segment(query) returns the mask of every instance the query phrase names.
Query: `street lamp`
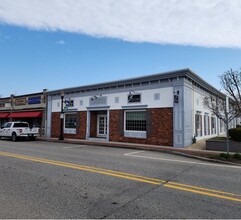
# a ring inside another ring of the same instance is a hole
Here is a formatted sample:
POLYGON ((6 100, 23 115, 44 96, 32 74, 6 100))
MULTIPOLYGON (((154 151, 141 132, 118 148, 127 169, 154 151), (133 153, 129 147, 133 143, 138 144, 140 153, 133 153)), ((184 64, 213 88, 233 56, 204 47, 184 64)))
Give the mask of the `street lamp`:
MULTIPOLYGON (((12 113, 14 109, 14 100, 15 96, 16 95, 12 94, 10 96, 10 106, 11 104, 10 109, 11 114, 12 113)), ((14 119, 11 117, 10 120, 11 121, 14 119)))
POLYGON ((60 122, 60 131, 59 140, 64 140, 63 132, 64 116, 63 106, 64 98, 64 92, 62 89, 60 96, 61 94, 61 107, 60 122))

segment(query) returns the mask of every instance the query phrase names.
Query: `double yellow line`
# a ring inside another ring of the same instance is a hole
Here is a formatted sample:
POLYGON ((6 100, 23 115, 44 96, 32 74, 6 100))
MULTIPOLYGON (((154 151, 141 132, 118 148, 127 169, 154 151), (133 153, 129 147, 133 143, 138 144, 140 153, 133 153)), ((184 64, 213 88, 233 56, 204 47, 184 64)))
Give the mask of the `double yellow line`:
POLYGON ((69 163, 41 158, 33 157, 29 156, 10 153, 6 152, 1 152, 0 150, 0 156, 10 157, 13 158, 36 162, 40 163, 53 165, 78 170, 91 172, 106 175, 130 180, 135 181, 146 183, 154 185, 161 185, 164 187, 170 188, 174 189, 188 192, 207 196, 239 202, 241 203, 241 195, 222 191, 213 190, 206 188, 199 187, 167 181, 133 174, 111 170, 95 167, 82 165, 71 163, 69 163))

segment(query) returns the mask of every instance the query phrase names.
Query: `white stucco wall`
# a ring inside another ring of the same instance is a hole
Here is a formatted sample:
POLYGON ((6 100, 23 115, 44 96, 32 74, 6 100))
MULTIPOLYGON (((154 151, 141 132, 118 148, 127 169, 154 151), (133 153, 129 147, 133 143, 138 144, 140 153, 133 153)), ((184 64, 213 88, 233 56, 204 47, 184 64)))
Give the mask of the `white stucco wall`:
MULTIPOLYGON (((77 111, 85 111, 87 106, 88 108, 89 106, 89 102, 90 98, 96 95, 97 99, 101 93, 102 97, 107 97, 107 102, 106 106, 110 106, 110 110, 118 109, 122 109, 123 106, 146 105, 147 105, 147 108, 154 108, 173 107, 173 90, 172 86, 167 88, 148 89, 142 90, 135 90, 133 94, 141 94, 141 102, 135 103, 128 103, 128 98, 129 92, 126 92, 114 91, 111 93, 100 92, 96 92, 96 94, 90 94, 81 93, 75 94, 66 94, 64 98, 65 99, 70 99, 74 100, 74 107, 69 108, 71 111, 71 109, 75 109, 77 111), (156 93, 160 98, 159 100, 155 100, 154 96, 155 96, 156 93), (116 103, 116 97, 120 100, 116 103)), ((53 96, 52 99, 52 112, 60 112, 60 105, 61 99, 60 101, 60 96, 53 96)))
POLYGON ((204 102, 205 97, 210 97, 210 94, 205 92, 202 90, 198 88, 196 88, 194 89, 193 98, 193 134, 195 134, 195 114, 197 113, 201 114, 202 118, 202 136, 199 136, 195 138, 198 140, 204 139, 220 135, 221 135, 225 134, 225 130, 221 132, 220 129, 220 119, 217 118, 208 107, 208 106, 205 105, 204 102), (210 134, 205 135, 204 132, 205 126, 205 121, 204 123, 205 118, 205 114, 209 116, 210 118, 209 124, 210 134), (212 134, 212 128, 211 117, 215 118, 215 124, 216 130, 214 134, 212 134))

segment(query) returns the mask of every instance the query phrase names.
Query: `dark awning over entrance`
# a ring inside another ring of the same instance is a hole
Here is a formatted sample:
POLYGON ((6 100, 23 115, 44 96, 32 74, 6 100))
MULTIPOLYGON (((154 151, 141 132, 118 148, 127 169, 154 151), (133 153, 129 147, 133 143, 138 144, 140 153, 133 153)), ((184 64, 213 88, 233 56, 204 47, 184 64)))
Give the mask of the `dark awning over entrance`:
POLYGON ((9 114, 8 117, 9 118, 38 118, 42 117, 42 112, 38 111, 34 111, 36 112, 14 112, 9 114))

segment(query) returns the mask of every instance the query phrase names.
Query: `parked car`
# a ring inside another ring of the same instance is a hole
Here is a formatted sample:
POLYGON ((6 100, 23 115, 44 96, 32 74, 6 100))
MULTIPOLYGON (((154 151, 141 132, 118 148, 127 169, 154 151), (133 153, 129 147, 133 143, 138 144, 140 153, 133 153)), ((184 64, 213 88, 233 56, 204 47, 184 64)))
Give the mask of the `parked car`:
POLYGON ((23 122, 17 121, 19 122, 8 122, 3 125, 0 130, 0 139, 3 137, 10 138, 14 141, 16 141, 21 138, 28 138, 32 140, 35 140, 36 137, 39 136, 39 132, 40 130, 38 127, 30 128, 29 124, 27 122, 23 122))

